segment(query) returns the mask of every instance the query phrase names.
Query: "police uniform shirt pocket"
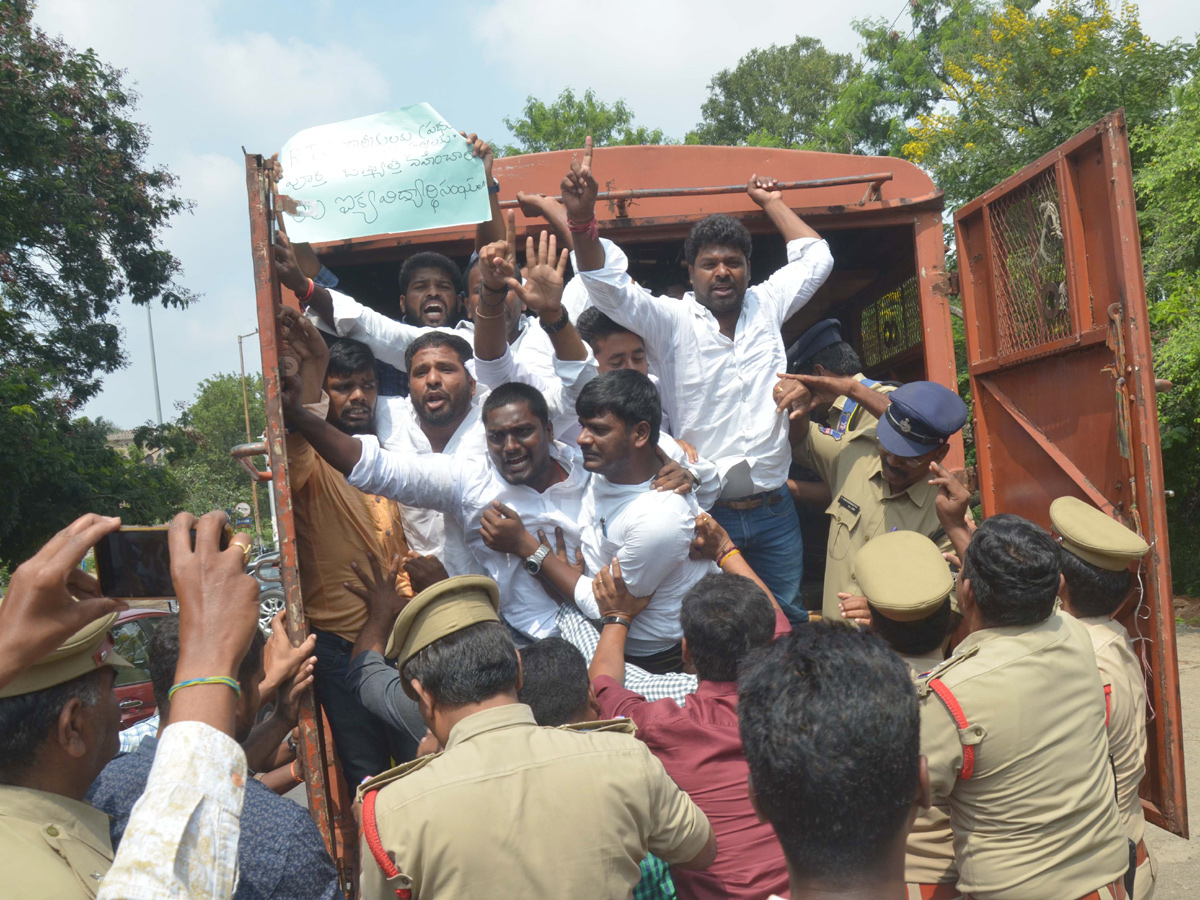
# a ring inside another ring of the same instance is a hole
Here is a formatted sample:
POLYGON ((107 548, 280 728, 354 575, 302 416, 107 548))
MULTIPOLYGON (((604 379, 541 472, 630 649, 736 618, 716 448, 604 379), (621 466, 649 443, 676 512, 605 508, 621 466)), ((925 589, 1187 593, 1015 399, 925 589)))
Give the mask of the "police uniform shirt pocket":
POLYGON ((830 559, 841 560, 846 558, 854 541, 855 531, 859 526, 862 513, 861 506, 843 494, 838 495, 826 511, 833 519, 828 546, 828 555, 830 559))

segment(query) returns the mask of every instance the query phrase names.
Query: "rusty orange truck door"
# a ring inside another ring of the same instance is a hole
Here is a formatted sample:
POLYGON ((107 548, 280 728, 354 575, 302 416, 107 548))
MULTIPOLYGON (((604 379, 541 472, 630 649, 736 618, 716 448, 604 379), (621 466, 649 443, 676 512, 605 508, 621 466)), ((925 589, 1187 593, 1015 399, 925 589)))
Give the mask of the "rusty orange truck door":
POLYGON ((1016 513, 1049 527, 1048 506, 1056 496, 1073 495, 1091 503, 1138 531, 1152 547, 1140 575, 1141 599, 1122 616, 1148 669, 1149 751, 1141 792, 1148 819, 1177 834, 1187 836, 1186 800, 1171 581, 1158 424, 1141 256, 1124 114, 1118 110, 956 212, 955 224, 974 413, 978 471, 984 514, 1016 513))

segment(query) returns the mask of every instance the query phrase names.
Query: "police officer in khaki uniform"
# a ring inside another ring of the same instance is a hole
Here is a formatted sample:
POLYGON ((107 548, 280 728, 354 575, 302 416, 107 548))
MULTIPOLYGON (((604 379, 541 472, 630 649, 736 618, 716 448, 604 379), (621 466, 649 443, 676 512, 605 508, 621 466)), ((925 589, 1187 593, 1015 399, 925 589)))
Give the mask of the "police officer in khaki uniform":
POLYGON ((580 897, 630 897, 639 879, 639 863, 649 851, 672 865, 705 869, 715 857, 715 841, 707 818, 667 775, 660 762, 618 722, 610 731, 589 722, 586 731, 538 727, 529 706, 519 703, 520 665, 510 635, 498 618, 498 586, 485 576, 463 576, 442 581, 419 594, 398 616, 386 653, 397 658, 404 689, 419 705, 423 719, 445 750, 419 759, 370 780, 361 787, 364 838, 361 895, 365 900, 394 900, 398 891, 411 891, 411 898, 580 897))
POLYGON ((1133 531, 1087 503, 1074 497, 1061 497, 1049 506, 1053 530, 1060 536, 1064 584, 1060 593, 1063 609, 1076 617, 1088 630, 1108 700, 1107 737, 1116 775, 1118 804, 1127 835, 1135 850, 1136 876, 1131 897, 1144 900, 1153 896, 1157 865, 1143 841, 1145 822, 1138 791, 1145 772, 1147 703, 1143 671, 1125 627, 1112 619, 1129 593, 1134 578, 1129 566, 1149 551, 1147 543, 1133 531))
MULTIPOLYGON (((868 604, 871 627, 906 661, 915 681, 945 661, 943 649, 952 624, 951 595, 955 581, 938 545, 923 535, 906 530, 884 534, 867 543, 855 557, 853 574, 868 604)), ((948 809, 934 805, 923 811, 916 819, 907 839, 905 866, 907 900, 956 900, 960 897, 948 809)))
POLYGON ((117 616, 115 612, 86 626, 45 658, 0 689, 0 861, 4 896, 60 900, 95 897, 101 880, 113 861, 108 817, 83 801, 89 786, 118 749, 119 715, 112 667, 130 665, 114 651, 109 629, 117 616))
POLYGON ((804 430, 792 456, 797 463, 813 468, 832 491, 822 607, 823 619, 842 619, 838 594, 862 595, 851 570, 856 553, 873 538, 894 531, 914 531, 937 540, 946 551, 953 549, 939 518, 937 499, 941 488, 929 483, 931 464, 940 463, 947 453, 949 438, 961 429, 967 418, 967 408, 954 392, 933 382, 913 382, 900 387, 885 397, 865 390, 852 379, 845 378, 829 392, 843 388, 869 405, 873 401, 881 415, 877 425, 836 437, 814 423, 795 420, 804 430))
POLYGON ((961 892, 978 900, 1108 900, 1125 896, 1119 885, 1128 867, 1128 846, 1117 806, 1105 732, 1105 698, 1088 632, 1076 619, 1056 609, 1061 576, 1059 549, 1048 533, 1025 519, 999 514, 984 521, 971 539, 959 576, 958 599, 968 633, 953 655, 917 683, 921 709, 921 749, 927 759, 933 803, 948 804, 961 892))
MULTIPOLYGON (((821 321, 807 330, 787 350, 788 372, 823 377, 849 377, 873 391, 884 394, 894 391, 899 385, 895 383, 877 381, 862 374, 861 360, 850 344, 842 340, 840 320, 831 318, 821 321)), ((877 418, 867 406, 844 394, 840 394, 826 407, 822 406, 815 411, 817 417, 825 419, 823 426, 828 434, 836 438, 877 423, 877 418)))

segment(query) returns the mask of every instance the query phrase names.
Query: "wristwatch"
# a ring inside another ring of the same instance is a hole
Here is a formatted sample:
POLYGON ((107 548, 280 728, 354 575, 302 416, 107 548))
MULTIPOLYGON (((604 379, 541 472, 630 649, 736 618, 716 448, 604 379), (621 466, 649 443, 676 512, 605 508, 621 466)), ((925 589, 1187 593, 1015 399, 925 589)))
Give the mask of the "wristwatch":
POLYGON ((542 322, 541 325, 546 334, 551 336, 562 330, 570 321, 568 309, 564 305, 560 317, 555 322, 549 323, 542 322))
POLYGON ((541 545, 533 554, 525 559, 523 564, 526 570, 532 575, 537 575, 541 570, 543 561, 550 552, 550 548, 545 545, 541 545))
POLYGON ((488 190, 489 194, 499 195, 500 191, 500 185, 498 180, 493 179, 492 183, 489 186, 488 190))
POLYGON ((601 618, 602 625, 619 624, 623 626, 628 630, 631 625, 630 619, 619 615, 606 615, 601 618))

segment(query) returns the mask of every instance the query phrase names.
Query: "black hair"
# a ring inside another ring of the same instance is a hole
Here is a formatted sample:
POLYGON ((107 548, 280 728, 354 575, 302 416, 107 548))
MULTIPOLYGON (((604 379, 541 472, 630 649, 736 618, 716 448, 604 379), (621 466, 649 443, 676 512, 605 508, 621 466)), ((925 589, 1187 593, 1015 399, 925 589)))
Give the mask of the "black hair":
POLYGON ((973 535, 963 560, 961 578, 970 581, 984 624, 988 626, 1032 625, 1044 621, 1052 614, 1060 583, 1061 564, 1059 548, 1047 532, 1029 520, 1010 514, 998 514, 985 519, 973 535))
POLYGON ((326 376, 345 377, 364 371, 374 372, 375 358, 371 350, 364 343, 348 338, 339 338, 330 345, 326 376))
POLYGON ((901 841, 917 791, 920 749, 919 711, 915 687, 908 668, 877 635, 839 623, 817 622, 799 627, 746 659, 738 689, 739 726, 757 807, 774 828, 791 870, 840 889, 880 875, 897 841, 901 841))
POLYGON ((401 294, 406 294, 412 277, 417 270, 425 268, 439 269, 450 277, 456 295, 464 294, 463 281, 463 276, 457 265, 450 259, 442 254, 432 251, 422 251, 405 260, 400 270, 399 277, 399 289, 401 294))
POLYGON ((558 726, 581 720, 587 714, 590 685, 587 662, 577 648, 561 637, 550 637, 536 642, 520 651, 522 682, 518 695, 519 701, 530 706, 537 724, 543 726, 558 726))
POLYGON ((693 265, 700 251, 706 246, 719 246, 740 250, 748 261, 752 251, 752 240, 749 232, 739 220, 725 214, 714 214, 708 216, 694 225, 684 243, 684 257, 688 265, 693 265))
MULTIPOLYGON (((176 668, 180 652, 179 641, 179 618, 177 614, 171 614, 160 618, 148 645, 149 669, 154 696, 160 715, 166 718, 169 714, 169 692, 174 683, 176 668)), ((237 679, 244 692, 253 687, 252 682, 263 663, 265 639, 260 629, 256 628, 249 649, 239 665, 237 679)))
POLYGON ((531 413, 542 422, 543 426, 549 426, 549 411, 547 403, 541 392, 536 388, 523 383, 508 382, 501 385, 489 393, 484 403, 482 414, 485 422, 491 412, 501 407, 519 403, 527 404, 531 413))
POLYGON ((481 702, 504 692, 515 690, 518 684, 520 670, 516 649, 505 625, 498 622, 480 622, 441 638, 421 649, 402 666, 401 673, 405 685, 415 678, 438 704, 452 707, 481 702))
POLYGON ((576 412, 581 419, 592 418, 609 413, 619 419, 631 430, 640 422, 646 422, 650 428, 649 447, 656 447, 659 439, 662 415, 662 405, 659 393, 647 376, 633 369, 618 369, 595 377, 584 386, 576 401, 576 412))
POLYGON ((1071 608, 1081 617, 1110 616, 1118 609, 1132 587, 1133 573, 1127 569, 1116 571, 1107 570, 1086 561, 1060 546, 1060 558, 1062 575, 1069 590, 1071 608))
POLYGON ((929 616, 916 621, 900 621, 888 618, 872 606, 872 627, 896 652, 907 655, 918 656, 931 653, 942 645, 951 630, 952 606, 948 596, 941 606, 929 616))
POLYGON ((100 670, 93 670, 66 682, 36 691, 0 699, 0 784, 10 784, 37 762, 38 752, 55 728, 61 711, 71 699, 78 698, 83 706, 94 707, 100 700, 100 670))
POLYGON ((861 359, 851 345, 841 340, 819 350, 797 368, 799 374, 813 374, 816 365, 820 365, 833 374, 841 376, 852 376, 862 371, 861 359))
POLYGON ((698 676, 704 681, 729 682, 737 680, 739 662, 751 651, 768 645, 773 641, 776 625, 776 616, 770 600, 758 585, 744 576, 722 573, 711 573, 695 583, 683 597, 680 616, 680 622, 689 654, 698 676))
POLYGON ((619 324, 597 308, 589 306, 580 313, 576 323, 576 329, 582 339, 594 349, 597 341, 605 339, 614 334, 630 333, 635 334, 631 330, 619 324))
POLYGON ((416 354, 421 350, 432 347, 448 347, 456 353, 464 367, 473 357, 473 349, 470 343, 457 334, 434 330, 423 333, 409 344, 405 352, 405 372, 411 372, 412 362, 416 354))

